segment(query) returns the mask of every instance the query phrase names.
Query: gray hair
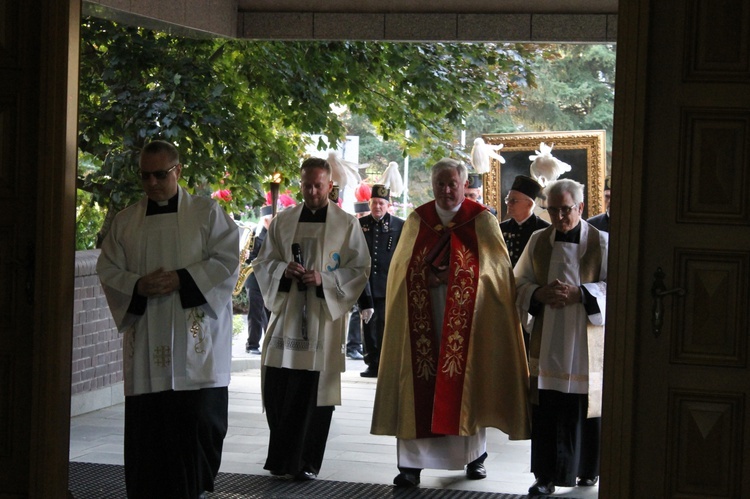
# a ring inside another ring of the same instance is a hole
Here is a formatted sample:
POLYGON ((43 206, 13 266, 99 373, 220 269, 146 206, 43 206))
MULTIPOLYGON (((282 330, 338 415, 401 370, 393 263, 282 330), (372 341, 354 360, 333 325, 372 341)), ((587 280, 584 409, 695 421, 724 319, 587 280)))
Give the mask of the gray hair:
POLYGON ((454 170, 458 173, 461 184, 465 184, 468 178, 468 170, 464 163, 450 158, 443 158, 433 165, 431 169, 431 180, 434 181, 438 174, 445 170, 454 170))
POLYGON ((549 183, 544 189, 544 193, 548 198, 551 196, 559 196, 566 192, 569 193, 575 203, 579 204, 584 202, 584 185, 571 179, 562 179, 549 183))

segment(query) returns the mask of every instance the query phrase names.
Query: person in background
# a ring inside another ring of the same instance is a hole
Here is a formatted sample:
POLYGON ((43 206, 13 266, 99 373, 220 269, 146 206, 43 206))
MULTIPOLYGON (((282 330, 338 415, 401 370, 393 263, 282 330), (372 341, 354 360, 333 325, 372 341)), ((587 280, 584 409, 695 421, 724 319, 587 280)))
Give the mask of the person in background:
POLYGON ((270 224, 267 237, 254 264, 255 271, 266 305, 271 314, 262 349, 262 396, 270 432, 268 454, 264 467, 274 476, 287 476, 299 480, 311 480, 316 478, 322 464, 334 406, 341 404, 341 374, 345 369, 345 342, 349 312, 364 288, 369 275, 370 261, 366 243, 358 222, 328 197, 333 186, 330 164, 322 158, 308 158, 302 163, 300 189, 305 202, 278 214, 270 224))
MULTIPOLYGON (((464 194, 466 197, 480 204, 484 205, 483 194, 483 186, 482 175, 478 173, 468 173, 468 182, 464 194)), ((490 212, 494 215, 497 215, 497 210, 493 207, 485 205, 490 212)))
POLYGON ((587 222, 600 230, 608 233, 610 229, 610 212, 611 190, 611 177, 607 176, 605 180, 603 193, 605 212, 594 216, 588 219, 587 222))
MULTIPOLYGON (((248 339, 245 346, 246 353, 260 355, 260 342, 263 334, 267 326, 270 313, 264 306, 262 294, 256 277, 252 271, 245 282, 245 286, 248 298, 248 314, 247 318, 248 328, 248 339)), ((267 233, 267 229, 273 216, 273 207, 268 205, 261 208, 261 217, 259 223, 260 230, 255 236, 250 253, 247 258, 247 263, 252 263, 257 257, 267 233)))
POLYGON ((514 271, 518 292, 518 305, 527 329, 531 331, 529 353, 532 410, 531 469, 536 478, 528 493, 533 496, 553 494, 556 486, 592 486, 597 484, 599 473, 600 425, 608 247, 608 234, 597 229, 581 219, 584 207, 584 186, 575 181, 565 178, 546 185, 545 192, 552 226, 533 233, 514 271))
POLYGON ((190 194, 178 184, 182 168, 177 149, 167 141, 152 141, 141 150, 139 174, 145 197, 117 214, 103 243, 96 268, 118 331, 123 333, 125 409, 124 458, 127 495, 131 498, 200 498, 205 491, 213 491, 228 424, 228 386, 231 368, 232 318, 232 292, 238 276, 239 258, 239 235, 237 225, 214 200, 190 194))
MULTIPOLYGON (((361 296, 356 305, 352 307, 348 330, 346 350, 348 359, 357 360, 363 360, 362 329, 360 310, 366 310, 373 307, 371 296, 366 287, 362 298, 361 296)), ((359 219, 369 214, 370 209, 367 201, 354 203, 354 213, 356 218, 359 219)))
POLYGON ((378 377, 381 348, 385 325, 386 315, 386 286, 390 263, 399 240, 404 222, 404 220, 389 213, 390 204, 390 189, 383 185, 376 184, 372 188, 369 204, 370 214, 359 219, 360 224, 367 243, 372 264, 369 280, 365 293, 369 293, 371 306, 363 305, 362 312, 362 326, 365 349, 364 360, 367 366, 366 370, 359 374, 363 377, 378 377))
POLYGON ((464 469, 468 479, 486 478, 486 427, 498 428, 514 440, 529 438, 529 419, 527 397, 528 372, 519 319, 515 308, 515 288, 511 265, 497 220, 485 207, 465 197, 467 171, 463 163, 445 157, 430 169, 435 200, 418 207, 406 220, 389 269, 386 296, 386 320, 371 430, 374 435, 396 435, 399 474, 393 479, 397 488, 418 486, 422 468, 464 469))
POLYGON ((532 233, 537 230, 549 227, 549 223, 534 214, 535 200, 540 196, 542 188, 537 181, 530 177, 522 175, 517 175, 505 199, 508 218, 499 224, 513 265, 515 266, 523 251, 532 233))

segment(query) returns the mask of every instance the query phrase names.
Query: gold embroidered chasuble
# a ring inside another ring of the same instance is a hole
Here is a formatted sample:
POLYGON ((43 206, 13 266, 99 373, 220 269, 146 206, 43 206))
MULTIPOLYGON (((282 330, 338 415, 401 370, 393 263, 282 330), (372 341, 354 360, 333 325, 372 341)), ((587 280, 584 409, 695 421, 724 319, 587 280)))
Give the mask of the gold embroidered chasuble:
POLYGON ((433 201, 417 209, 407 220, 391 263, 386 294, 386 323, 371 432, 407 439, 449 435, 473 436, 481 427, 496 427, 514 439, 529 439, 529 417, 527 400, 528 374, 520 325, 515 307, 515 285, 509 258, 497 219, 479 204, 466 199, 448 227, 442 226, 433 201), (434 248, 443 240, 449 261, 446 303, 432 303, 428 283, 431 259, 441 253, 434 248), (432 307, 445 307, 441 331, 436 331, 432 319, 432 307))

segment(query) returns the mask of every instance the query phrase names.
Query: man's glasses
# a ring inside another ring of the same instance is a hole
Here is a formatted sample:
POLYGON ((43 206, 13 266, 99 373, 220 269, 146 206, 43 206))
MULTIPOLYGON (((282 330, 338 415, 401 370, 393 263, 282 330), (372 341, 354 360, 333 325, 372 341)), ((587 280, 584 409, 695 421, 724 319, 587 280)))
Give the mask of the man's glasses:
POLYGON ((179 163, 174 165, 170 168, 165 170, 159 170, 151 172, 143 171, 141 170, 139 173, 141 180, 146 181, 152 176, 158 180, 164 180, 168 175, 172 171, 179 165, 179 163))
POLYGON ((559 215, 566 216, 570 214, 578 205, 571 205, 573 206, 553 207, 547 207, 546 209, 550 216, 555 217, 559 215))

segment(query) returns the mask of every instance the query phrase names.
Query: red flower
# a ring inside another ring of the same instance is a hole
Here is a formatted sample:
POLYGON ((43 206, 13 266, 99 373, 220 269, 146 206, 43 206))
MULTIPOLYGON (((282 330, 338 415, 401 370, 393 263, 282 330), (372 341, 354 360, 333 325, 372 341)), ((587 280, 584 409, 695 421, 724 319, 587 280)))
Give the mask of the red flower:
POLYGON ((230 202, 232 199, 232 195, 230 190, 228 189, 221 189, 216 191, 211 194, 211 198, 218 199, 225 202, 230 202))

